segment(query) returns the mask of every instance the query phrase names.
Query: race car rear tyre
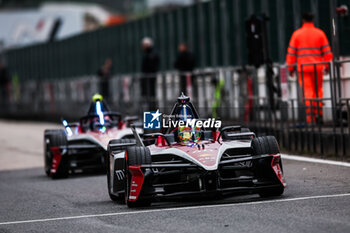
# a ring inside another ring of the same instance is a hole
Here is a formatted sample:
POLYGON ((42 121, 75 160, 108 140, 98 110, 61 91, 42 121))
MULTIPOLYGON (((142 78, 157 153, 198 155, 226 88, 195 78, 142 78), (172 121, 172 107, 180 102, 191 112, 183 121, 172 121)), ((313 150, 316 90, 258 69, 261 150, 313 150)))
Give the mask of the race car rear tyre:
MULTIPOLYGON (((278 142, 274 136, 265 136, 261 137, 253 138, 252 143, 252 148, 255 155, 272 154, 280 153, 278 142)), ((280 187, 272 188, 271 189, 260 192, 259 193, 260 197, 267 197, 280 196, 282 195, 284 191, 284 187, 281 185, 280 187)), ((282 164, 280 160, 280 166, 283 172, 282 164)))
POLYGON ((128 198, 130 193, 131 179, 131 175, 128 169, 128 167, 134 165, 138 165, 151 164, 151 154, 149 148, 145 147, 135 146, 131 146, 133 147, 128 147, 126 150, 127 156, 125 173, 126 171, 126 198, 125 198, 127 206, 131 208, 135 207, 139 207, 150 206, 151 204, 151 199, 146 199, 140 198, 135 201, 129 201, 128 198))
MULTIPOLYGON (((112 170, 111 163, 111 158, 113 158, 113 154, 111 153, 116 152, 111 150, 110 145, 113 144, 133 143, 135 143, 135 139, 114 139, 109 142, 107 150, 106 166, 107 174, 107 179, 108 193, 111 200, 120 203, 124 203, 125 199, 125 195, 124 193, 114 194, 111 191, 112 187, 113 189, 114 184, 111 183, 111 168, 112 170)), ((123 147, 119 147, 118 150, 122 151, 126 149, 126 146, 121 146, 123 147)), ((115 175, 115 169, 113 172, 113 175, 115 175)))
POLYGON ((67 138, 64 130, 58 129, 54 129, 56 130, 45 130, 44 135, 44 155, 45 171, 46 175, 51 177, 55 179, 56 178, 66 178, 68 175, 68 170, 67 166, 63 163, 61 162, 58 167, 56 173, 52 174, 51 172, 52 164, 52 159, 53 159, 51 150, 50 149, 51 147, 55 147, 66 146, 67 144, 67 138))

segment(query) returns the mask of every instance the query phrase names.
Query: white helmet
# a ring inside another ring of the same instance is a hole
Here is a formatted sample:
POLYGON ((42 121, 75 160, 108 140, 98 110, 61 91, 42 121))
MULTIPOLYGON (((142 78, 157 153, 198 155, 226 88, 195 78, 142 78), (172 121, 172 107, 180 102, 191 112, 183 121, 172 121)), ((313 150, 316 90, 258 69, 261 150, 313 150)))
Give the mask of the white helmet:
POLYGON ((150 37, 146 37, 142 39, 142 45, 152 47, 153 45, 153 41, 150 37))

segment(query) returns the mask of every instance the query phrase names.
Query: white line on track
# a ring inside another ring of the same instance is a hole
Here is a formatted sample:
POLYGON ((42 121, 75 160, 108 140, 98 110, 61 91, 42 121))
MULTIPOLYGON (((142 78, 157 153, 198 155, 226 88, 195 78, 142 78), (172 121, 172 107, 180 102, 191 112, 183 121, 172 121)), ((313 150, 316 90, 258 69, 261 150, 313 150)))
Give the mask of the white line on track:
POLYGON ((321 159, 312 158, 308 157, 293 155, 282 154, 282 159, 292 160, 306 162, 316 163, 332 165, 342 166, 346 167, 350 167, 350 163, 346 162, 336 161, 321 159))
POLYGON ((291 198, 271 200, 259 201, 247 202, 239 203, 225 204, 207 205, 195 206, 183 207, 173 208, 155 209, 135 211, 131 211, 112 213, 99 214, 87 215, 74 216, 62 217, 52 218, 38 219, 18 221, 4 222, 0 222, 0 225, 9 225, 29 223, 45 222, 54 221, 64 220, 79 219, 99 217, 103 217, 123 215, 142 214, 146 213, 150 213, 170 211, 189 210, 196 209, 200 209, 222 207, 228 207, 248 205, 266 204, 271 203, 276 203, 287 202, 307 200, 327 198, 333 198, 346 197, 350 196, 350 193, 345 193, 343 194, 325 195, 313 196, 303 197, 291 198))

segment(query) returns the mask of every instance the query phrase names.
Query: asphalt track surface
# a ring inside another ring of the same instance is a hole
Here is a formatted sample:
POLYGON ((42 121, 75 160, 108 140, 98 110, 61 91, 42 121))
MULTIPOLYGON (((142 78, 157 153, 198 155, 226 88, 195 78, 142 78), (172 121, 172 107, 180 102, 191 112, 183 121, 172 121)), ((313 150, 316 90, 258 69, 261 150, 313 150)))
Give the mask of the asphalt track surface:
POLYGON ((108 196, 106 188, 106 177, 102 175, 80 175, 72 176, 68 179, 52 180, 45 176, 42 166, 42 137, 43 129, 54 125, 27 123, 17 123, 0 121, 1 132, 12 131, 6 136, 0 136, 0 156, 5 165, 0 165, 0 232, 350 232, 350 168, 348 163, 339 163, 333 164, 310 161, 297 161, 293 159, 283 159, 286 179, 288 186, 283 196, 279 198, 260 198, 256 195, 239 196, 216 200, 212 199, 165 202, 158 202, 147 208, 129 209, 123 205, 113 203, 108 196), (18 140, 22 142, 21 148, 12 153, 14 146, 13 140, 18 140), (11 165, 10 161, 13 156, 21 164, 11 165), (26 149, 31 153, 26 153, 26 149))

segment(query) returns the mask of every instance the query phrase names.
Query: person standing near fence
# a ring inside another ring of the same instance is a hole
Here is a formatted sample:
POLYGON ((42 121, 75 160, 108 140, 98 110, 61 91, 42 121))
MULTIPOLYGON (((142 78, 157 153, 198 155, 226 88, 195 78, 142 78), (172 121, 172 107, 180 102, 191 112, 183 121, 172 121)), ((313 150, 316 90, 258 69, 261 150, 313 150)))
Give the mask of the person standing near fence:
POLYGON ((191 74, 195 67, 195 58, 193 54, 189 51, 187 46, 186 43, 180 43, 178 47, 178 55, 176 60, 174 64, 174 66, 180 73, 180 93, 184 93, 188 96, 190 95, 187 90, 187 77, 189 77, 191 82, 192 88, 193 91, 195 88, 195 82, 193 74, 191 74))
MULTIPOLYGON (((156 73, 158 72, 159 64, 159 56, 157 52, 155 50, 153 46, 153 41, 151 38, 145 37, 142 41, 142 49, 144 53, 142 61, 141 69, 142 73, 141 82, 141 92, 142 98, 147 101, 145 102, 148 104, 148 108, 153 108, 155 107, 156 85, 156 73)), ((153 109, 147 109, 150 110, 155 110, 153 109)))
POLYGON ((106 99, 109 100, 109 82, 111 75, 112 60, 109 58, 108 57, 105 61, 105 63, 101 66, 97 72, 97 74, 99 78, 99 91, 102 96, 106 99))
MULTIPOLYGON (((294 32, 290 40, 286 58, 287 65, 292 65, 297 64, 297 69, 299 80, 299 84, 304 92, 307 120, 308 124, 317 120, 322 120, 322 101, 311 101, 308 99, 319 98, 323 98, 323 71, 328 74, 329 70, 329 65, 316 65, 316 71, 313 65, 304 65, 301 67, 302 64, 326 62, 331 61, 333 57, 328 40, 324 32, 314 26, 313 21, 314 16, 310 13, 305 13, 302 17, 303 24, 302 27, 294 32), (311 103, 313 111, 311 113, 311 103)), ((294 76, 295 71, 295 67, 291 66, 287 68, 289 69, 291 76, 294 76)))
POLYGON ((0 99, 1 97, 0 102, 4 103, 7 102, 8 94, 8 87, 10 80, 9 74, 6 67, 3 65, 1 61, 0 62, 0 99))

